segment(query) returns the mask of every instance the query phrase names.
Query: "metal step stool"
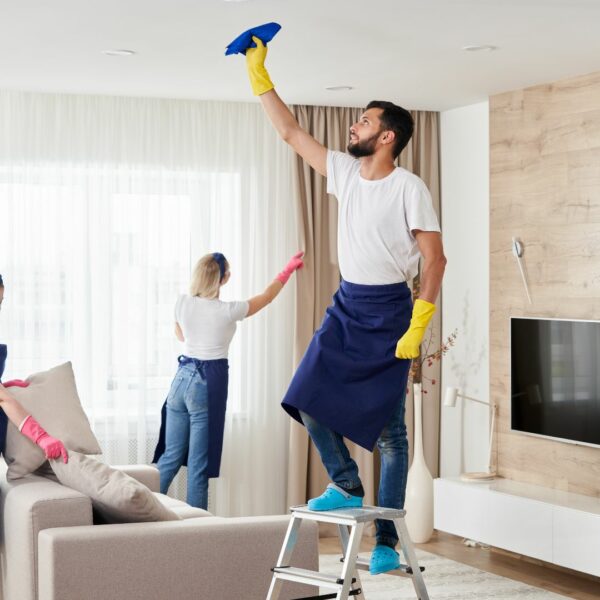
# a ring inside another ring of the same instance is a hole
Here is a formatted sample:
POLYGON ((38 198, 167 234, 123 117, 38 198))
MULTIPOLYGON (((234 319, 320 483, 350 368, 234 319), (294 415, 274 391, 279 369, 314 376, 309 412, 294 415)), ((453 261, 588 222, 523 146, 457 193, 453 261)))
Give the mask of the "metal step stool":
POLYGON ((404 518, 405 514, 404 510, 367 506, 360 508, 329 511, 310 511, 306 505, 291 507, 292 516, 276 566, 272 569, 273 577, 266 600, 278 600, 283 581, 291 581, 333 590, 333 593, 303 598, 296 600, 324 600, 328 599, 345 600, 352 596, 364 600, 358 569, 369 570, 369 561, 358 557, 359 548, 365 523, 380 519, 385 519, 394 521, 403 555, 408 564, 402 564, 393 573, 411 578, 413 583, 418 600, 430 600, 422 575, 423 568, 419 566, 404 518), (291 567, 290 562, 297 538, 298 530, 303 519, 337 524, 343 553, 341 575, 333 575, 291 567))

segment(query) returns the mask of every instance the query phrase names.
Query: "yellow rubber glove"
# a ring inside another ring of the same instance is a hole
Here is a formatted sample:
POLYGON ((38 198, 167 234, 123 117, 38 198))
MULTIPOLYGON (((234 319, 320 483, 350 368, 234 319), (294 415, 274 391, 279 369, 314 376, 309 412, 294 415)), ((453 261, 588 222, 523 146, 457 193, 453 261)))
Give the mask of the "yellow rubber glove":
POLYGON ((414 304, 410 325, 408 329, 398 342, 396 348, 395 356, 400 359, 410 359, 418 357, 422 340, 426 329, 436 309, 435 305, 421 299, 417 299, 414 304))
POLYGON ((267 53, 267 48, 258 37, 253 36, 252 39, 256 44, 256 48, 248 48, 246 51, 246 64, 251 85, 254 95, 259 96, 274 88, 274 86, 264 65, 267 53))

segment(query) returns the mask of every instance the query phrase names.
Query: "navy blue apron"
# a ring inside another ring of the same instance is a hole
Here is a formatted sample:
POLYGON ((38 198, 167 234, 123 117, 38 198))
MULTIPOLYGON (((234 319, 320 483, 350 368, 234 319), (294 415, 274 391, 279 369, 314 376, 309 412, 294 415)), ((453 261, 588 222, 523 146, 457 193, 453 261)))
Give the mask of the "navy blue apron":
MULTIPOLYGON (((207 477, 212 478, 219 477, 222 452, 228 389, 228 372, 229 368, 227 359, 205 360, 200 360, 184 356, 179 356, 178 361, 180 365, 193 363, 203 378, 207 380, 208 402, 209 438, 208 443, 208 462, 207 477)), ((152 462, 157 463, 165 450, 166 425, 167 415, 165 399, 161 412, 161 423, 158 441, 152 462)), ((188 465, 186 460, 184 465, 188 465)))
MULTIPOLYGON (((4 411, 0 409, 0 453, 3 454, 5 446, 7 427, 8 423, 8 419, 4 411)), ((2 380, 3 372, 4 372, 7 355, 7 346, 3 344, 0 344, 0 381, 2 380)))
POLYGON ((293 418, 302 423, 299 410, 305 412, 324 425, 371 452, 406 388, 411 360, 399 360, 394 355, 397 341, 408 329, 412 312, 411 292, 406 283, 383 285, 361 285, 342 281, 333 298, 333 304, 327 308, 323 323, 314 335, 283 399, 282 406, 293 418))

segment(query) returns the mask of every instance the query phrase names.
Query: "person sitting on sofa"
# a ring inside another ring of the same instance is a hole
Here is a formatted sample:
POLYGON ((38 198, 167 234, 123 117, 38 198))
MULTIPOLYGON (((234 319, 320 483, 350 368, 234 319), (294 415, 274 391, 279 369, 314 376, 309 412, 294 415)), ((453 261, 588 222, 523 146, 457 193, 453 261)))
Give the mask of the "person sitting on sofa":
MULTIPOLYGON (((1 384, 7 356, 7 348, 6 344, 0 344, 0 409, 0 452, 3 452, 6 438, 7 419, 11 421, 19 430, 23 434, 43 450, 47 458, 62 458, 65 463, 69 460, 67 451, 62 442, 49 435, 40 425, 19 403, 6 389, 14 386, 27 387, 29 383, 19 380, 12 380, 1 384)), ((0 309, 4 298, 4 282, 0 274, 0 309)))

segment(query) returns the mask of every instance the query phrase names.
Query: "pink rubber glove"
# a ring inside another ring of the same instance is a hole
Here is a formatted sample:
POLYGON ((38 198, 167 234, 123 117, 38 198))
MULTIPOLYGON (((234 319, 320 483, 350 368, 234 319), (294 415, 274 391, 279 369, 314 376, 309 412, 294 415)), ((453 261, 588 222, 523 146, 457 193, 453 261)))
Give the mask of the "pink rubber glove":
POLYGON ((5 388, 16 387, 18 387, 25 388, 29 386, 29 382, 17 379, 15 379, 6 382, 2 384, 5 388))
POLYGON ((21 433, 27 437, 36 444, 44 451, 46 458, 51 459, 57 459, 62 456, 63 461, 66 465, 68 461, 68 454, 66 449, 62 442, 51 436, 47 433, 30 414, 25 420, 21 428, 21 433))
POLYGON ((302 267, 304 263, 303 262, 302 258, 304 254, 304 251, 299 251, 290 259, 284 268, 275 278, 282 283, 282 286, 286 284, 293 272, 302 267))

